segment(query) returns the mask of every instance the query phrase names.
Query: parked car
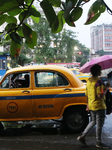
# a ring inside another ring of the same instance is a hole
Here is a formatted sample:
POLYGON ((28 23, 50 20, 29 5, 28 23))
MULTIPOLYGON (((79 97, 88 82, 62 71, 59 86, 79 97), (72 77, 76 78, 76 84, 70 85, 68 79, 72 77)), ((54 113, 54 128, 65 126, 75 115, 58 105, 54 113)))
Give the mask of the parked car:
MULTIPOLYGON (((0 82, 0 120, 1 122, 6 121, 22 121, 37 120, 58 119, 63 118, 64 125, 70 130, 76 132, 81 132, 87 125, 89 121, 89 119, 88 115, 86 111, 86 106, 87 104, 85 94, 85 86, 74 74, 70 69, 63 67, 59 66, 45 65, 38 65, 36 66, 32 66, 20 67, 8 70, 3 78, 0 82)), ((1 124, 0 126, 2 128, 3 128, 1 124)))
POLYGON ((69 69, 73 71, 72 72, 83 82, 86 83, 87 81, 91 76, 90 74, 86 74, 81 72, 79 72, 79 69, 71 68, 69 69))

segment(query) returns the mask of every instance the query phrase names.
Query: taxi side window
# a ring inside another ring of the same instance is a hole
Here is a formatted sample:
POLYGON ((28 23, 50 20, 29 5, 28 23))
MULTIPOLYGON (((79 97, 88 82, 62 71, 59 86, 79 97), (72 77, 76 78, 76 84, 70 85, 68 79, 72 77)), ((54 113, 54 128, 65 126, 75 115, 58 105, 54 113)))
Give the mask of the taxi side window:
POLYGON ((1 85, 1 88, 9 88, 10 82, 10 75, 8 75, 5 79, 1 85))
POLYGON ((13 75, 11 79, 11 87, 14 88, 28 88, 30 85, 30 73, 26 72, 23 72, 14 74, 13 75))
POLYGON ((68 82, 62 75, 58 74, 57 73, 58 82, 58 86, 65 86, 69 84, 68 82))
POLYGON ((65 86, 69 84, 69 83, 66 78, 62 76, 62 75, 55 72, 35 72, 35 86, 38 87, 50 87, 65 86))
POLYGON ((19 73, 11 74, 6 77, 1 85, 1 88, 26 88, 30 86, 30 74, 27 72, 21 72, 23 73, 19 73))

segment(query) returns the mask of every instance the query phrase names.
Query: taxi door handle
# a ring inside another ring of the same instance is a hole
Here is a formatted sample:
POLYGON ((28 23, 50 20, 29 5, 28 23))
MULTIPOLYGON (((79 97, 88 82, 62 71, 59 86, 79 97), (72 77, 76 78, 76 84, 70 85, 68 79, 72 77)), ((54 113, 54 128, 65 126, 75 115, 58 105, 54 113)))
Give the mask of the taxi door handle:
POLYGON ((22 91, 22 93, 30 93, 30 91, 24 90, 26 91, 22 91))
POLYGON ((68 88, 64 89, 64 91, 68 91, 66 92, 71 91, 73 90, 69 88, 68 88))

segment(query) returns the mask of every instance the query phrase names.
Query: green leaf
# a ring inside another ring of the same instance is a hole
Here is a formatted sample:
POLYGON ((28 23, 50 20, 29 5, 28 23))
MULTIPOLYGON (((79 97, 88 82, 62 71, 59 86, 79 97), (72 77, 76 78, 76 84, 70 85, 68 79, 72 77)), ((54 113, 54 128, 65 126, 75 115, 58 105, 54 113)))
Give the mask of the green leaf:
POLYGON ((25 4, 29 4, 33 1, 31 0, 23 0, 27 3, 25 4))
POLYGON ((51 5, 55 7, 60 7, 61 3, 61 0, 48 0, 51 5))
POLYGON ((57 33, 57 32, 59 25, 59 21, 58 16, 57 16, 53 24, 52 25, 52 31, 51 29, 52 33, 57 33))
POLYGON ((66 22, 69 26, 74 27, 75 27, 75 25, 71 18, 68 16, 69 17, 65 19, 66 22))
POLYGON ((41 8, 42 8, 47 19, 50 25, 51 28, 54 21, 55 21, 56 15, 56 14, 52 6, 49 2, 48 0, 43 0, 40 4, 41 8))
POLYGON ((9 23, 15 23, 16 24, 17 23, 17 19, 16 18, 12 16, 8 16, 6 22, 9 23))
POLYGON ((0 5, 1 7, 7 2, 4 1, 0 1, 0 5))
POLYGON ((10 34, 11 39, 17 43, 21 45, 22 45, 23 41, 22 43, 22 39, 17 33, 13 32, 10 34))
POLYGON ((22 45, 19 44, 12 40, 11 43, 10 49, 10 53, 12 57, 18 57, 21 51, 22 45))
POLYGON ((5 1, 1 0, 0 3, 0 7, 1 7, 6 3, 10 2, 12 0, 3 0, 5 1))
POLYGON ((40 21, 39 17, 30 16, 33 20, 34 21, 37 23, 39 23, 39 19, 40 21))
POLYGON ((91 6, 88 13, 88 17, 86 22, 85 25, 92 23, 98 19, 101 13, 103 13, 105 11, 105 7, 103 3, 102 5, 102 0, 96 0, 91 6))
POLYGON ((5 38, 8 42, 11 38, 9 37, 11 36, 7 34, 5 38))
POLYGON ((66 4, 70 1, 72 2, 73 6, 75 6, 78 0, 70 0, 66 0, 66 4))
POLYGON ((20 36, 23 37, 24 37, 23 30, 22 31, 22 26, 20 26, 17 31, 20 36))
POLYGON ((106 10, 106 9, 105 5, 101 5, 99 11, 100 9, 100 13, 104 13, 106 10))
POLYGON ((33 47, 37 45, 37 33, 34 31, 32 31, 30 37, 26 38, 25 44, 26 42, 27 46, 33 49, 35 48, 33 47))
POLYGON ((32 16, 30 15, 32 14, 26 11, 25 11, 21 13, 20 12, 19 19, 21 22, 24 18, 25 21, 28 17, 32 16))
POLYGON ((41 17, 40 12, 38 12, 34 6, 32 6, 27 14, 27 11, 22 12, 19 17, 20 22, 24 17, 25 15, 25 19, 29 17, 31 17, 37 24, 39 21, 39 20, 40 15, 41 17))
POLYGON ((97 13, 95 16, 91 18, 91 19, 89 18, 87 20, 85 24, 85 25, 87 25, 92 23, 97 20, 100 16, 101 13, 97 13), (89 19, 90 19, 90 20, 89 19))
POLYGON ((73 22, 76 21, 81 17, 83 10, 81 7, 75 7, 72 11, 70 15, 70 19, 71 18, 73 22))
POLYGON ((8 33, 14 30, 15 30, 16 26, 16 24, 14 23, 10 23, 6 25, 8 26, 5 27, 5 31, 9 32, 8 33))
POLYGON ((92 12, 97 13, 99 10, 101 4, 102 6, 102 4, 101 0, 96 0, 91 6, 89 10, 88 15, 92 13, 92 12))
POLYGON ((22 30, 25 37, 28 38, 29 38, 32 32, 32 30, 28 24, 23 24, 22 26, 22 30))
POLYGON ((30 12, 32 16, 36 17, 40 17, 40 15, 41 17, 40 12, 38 12, 34 6, 32 6, 29 11, 29 14, 30 12))
POLYGON ((73 3, 70 1, 69 1, 66 6, 64 14, 64 17, 65 19, 68 18, 70 12, 73 8, 73 3))
MULTIPOLYGON (((19 3, 18 2, 14 0, 11 0, 7 1, 9 0, 4 0, 4 4, 2 6, 0 3, 0 12, 5 13, 7 13, 9 11, 19 7, 19 3)), ((1 2, 3 0, 0 1, 1 2)), ((22 1, 23 0, 21 0, 21 1, 22 1)))
POLYGON ((31 16, 30 16, 37 24, 39 21, 39 17, 41 16, 40 13, 40 11, 39 13, 33 5, 29 12, 31 13, 31 16))
POLYGON ((0 18, 0 25, 1 25, 6 21, 8 16, 5 14, 3 15, 1 15, 0 18))
POLYGON ((14 9, 7 12, 10 16, 14 16, 18 15, 21 11, 21 8, 14 8, 14 9))
POLYGON ((58 32, 62 31, 64 23, 65 23, 65 21, 63 17, 64 11, 60 11, 57 16, 52 26, 52 33, 60 33, 58 32))

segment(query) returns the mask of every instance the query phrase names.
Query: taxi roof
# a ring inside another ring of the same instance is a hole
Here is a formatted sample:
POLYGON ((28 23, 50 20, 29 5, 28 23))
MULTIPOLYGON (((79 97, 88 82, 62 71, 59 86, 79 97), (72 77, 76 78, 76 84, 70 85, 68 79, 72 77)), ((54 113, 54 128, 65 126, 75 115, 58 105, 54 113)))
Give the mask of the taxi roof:
POLYGON ((47 69, 48 70, 57 70, 58 71, 59 70, 64 71, 64 70, 68 71, 69 69, 65 67, 56 65, 32 65, 34 66, 29 65, 27 66, 23 66, 22 68, 22 66, 14 68, 11 69, 7 71, 7 73, 14 72, 18 71, 16 72, 21 71, 27 71, 40 69, 43 70, 47 69))

